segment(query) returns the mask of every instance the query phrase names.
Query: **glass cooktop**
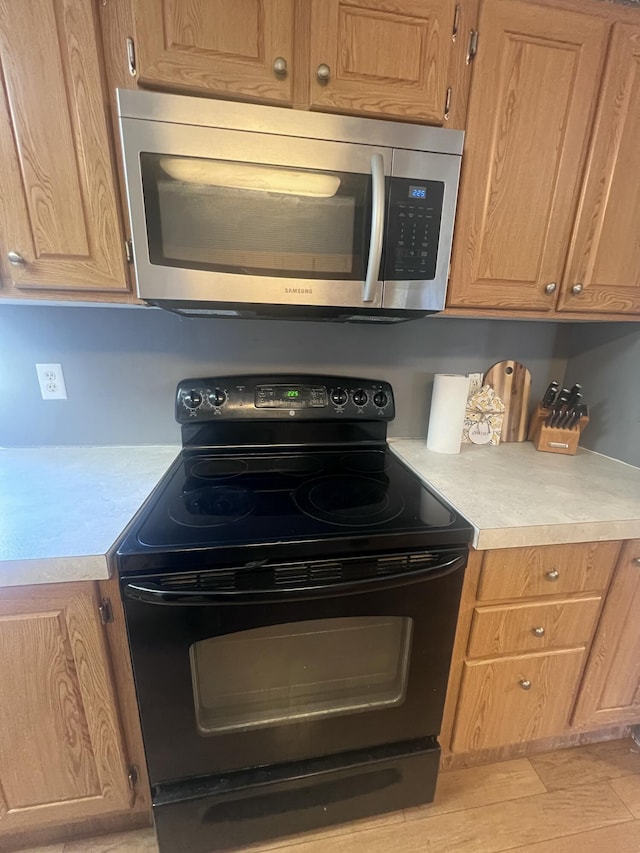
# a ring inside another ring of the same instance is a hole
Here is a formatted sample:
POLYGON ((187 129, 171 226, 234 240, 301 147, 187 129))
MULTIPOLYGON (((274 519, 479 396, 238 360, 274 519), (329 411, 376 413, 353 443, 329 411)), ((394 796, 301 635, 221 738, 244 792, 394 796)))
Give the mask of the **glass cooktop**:
POLYGON ((327 538, 376 537, 412 532, 447 531, 451 540, 451 527, 464 532, 462 541, 469 542, 470 527, 425 487, 386 447, 379 449, 320 449, 285 452, 281 450, 208 453, 204 451, 181 454, 120 549, 120 553, 143 549, 179 549, 210 548, 304 541, 321 541, 327 538))

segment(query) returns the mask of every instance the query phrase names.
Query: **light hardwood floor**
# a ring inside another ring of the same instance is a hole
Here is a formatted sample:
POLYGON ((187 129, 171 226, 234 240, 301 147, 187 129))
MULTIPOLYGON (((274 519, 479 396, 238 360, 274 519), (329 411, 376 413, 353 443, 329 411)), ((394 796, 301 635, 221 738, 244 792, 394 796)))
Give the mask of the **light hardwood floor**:
MULTIPOLYGON (((477 853, 640 853, 640 751, 630 739, 586 746, 464 770, 441 773, 435 804, 375 818, 250 848, 251 852, 282 849, 292 853, 477 853)), ((33 849, 22 853, 157 853, 153 831, 141 830, 131 833, 82 840, 33 849)))

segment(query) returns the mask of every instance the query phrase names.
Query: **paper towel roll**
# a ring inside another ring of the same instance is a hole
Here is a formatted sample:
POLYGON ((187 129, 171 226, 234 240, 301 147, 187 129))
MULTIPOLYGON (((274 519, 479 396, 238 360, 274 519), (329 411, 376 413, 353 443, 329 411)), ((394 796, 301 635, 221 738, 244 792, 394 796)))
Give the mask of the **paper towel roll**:
POLYGON ((435 374, 427 437, 427 448, 435 452, 452 454, 459 453, 469 387, 469 377, 464 375, 446 374, 435 374))

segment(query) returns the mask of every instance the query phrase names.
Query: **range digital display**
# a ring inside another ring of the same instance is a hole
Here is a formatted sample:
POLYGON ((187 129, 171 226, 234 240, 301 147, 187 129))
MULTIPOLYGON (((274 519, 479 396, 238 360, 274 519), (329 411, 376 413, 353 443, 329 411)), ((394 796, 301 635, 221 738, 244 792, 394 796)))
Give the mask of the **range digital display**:
POLYGON ((409 186, 409 197, 417 199, 426 199, 426 186, 409 186))
POLYGON ((255 405, 259 408, 281 408, 288 409, 319 408, 327 405, 327 389, 323 386, 309 386, 277 385, 259 385, 256 389, 255 405))

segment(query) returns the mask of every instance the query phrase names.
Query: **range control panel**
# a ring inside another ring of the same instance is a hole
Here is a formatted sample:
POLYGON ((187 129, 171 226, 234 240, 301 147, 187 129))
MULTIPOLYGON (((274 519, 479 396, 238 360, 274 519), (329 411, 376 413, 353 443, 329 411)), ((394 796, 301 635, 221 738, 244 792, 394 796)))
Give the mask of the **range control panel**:
POLYGON ((384 274, 384 280, 434 280, 436 273, 440 230, 445 186, 443 182, 393 177, 390 183, 384 274))
POLYGON ((213 420, 289 420, 295 418, 307 420, 329 420, 364 419, 389 421, 394 418, 395 412, 392 388, 388 382, 374 380, 331 376, 278 374, 254 376, 233 376, 210 378, 187 379, 178 384, 176 399, 176 420, 181 424, 213 420))

